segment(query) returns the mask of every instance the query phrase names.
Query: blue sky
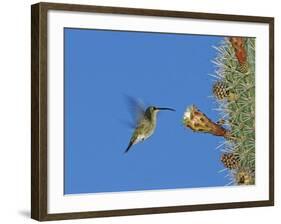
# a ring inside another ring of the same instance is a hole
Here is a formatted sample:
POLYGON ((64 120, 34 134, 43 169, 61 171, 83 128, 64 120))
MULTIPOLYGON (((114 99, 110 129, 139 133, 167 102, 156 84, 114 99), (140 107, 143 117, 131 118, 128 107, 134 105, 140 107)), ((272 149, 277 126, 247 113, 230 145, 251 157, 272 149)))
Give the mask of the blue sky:
POLYGON ((230 181, 218 170, 224 169, 220 161, 220 152, 216 148, 223 138, 206 134, 194 133, 182 126, 182 116, 187 106, 193 104, 197 106, 215 122, 218 118, 218 114, 214 111, 215 105, 211 98, 212 78, 207 75, 214 72, 214 67, 211 61, 216 55, 216 51, 211 47, 219 44, 223 37, 191 35, 167 34, 134 32, 94 30, 65 28, 65 106, 65 194, 127 191, 224 186, 230 181), (142 99, 148 105, 176 108, 176 112, 165 111, 159 112, 158 123, 155 133, 144 142, 136 145, 126 154, 124 153, 132 133, 127 124, 132 118, 124 95, 142 99))

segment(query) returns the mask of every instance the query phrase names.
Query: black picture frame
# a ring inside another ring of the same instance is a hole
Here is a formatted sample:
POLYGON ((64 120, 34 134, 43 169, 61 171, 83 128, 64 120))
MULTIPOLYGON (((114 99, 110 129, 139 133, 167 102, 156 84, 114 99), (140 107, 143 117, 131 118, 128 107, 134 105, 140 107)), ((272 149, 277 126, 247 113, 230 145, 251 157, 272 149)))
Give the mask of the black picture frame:
POLYGON ((268 206, 274 206, 274 18, 268 17, 246 16, 217 14, 159 10, 130 8, 109 7, 97 6, 68 4, 46 3, 38 3, 31 6, 31 26, 32 30, 31 35, 32 44, 31 45, 31 57, 32 61, 31 68, 31 107, 32 125, 31 166, 31 217, 39 221, 101 217, 149 214, 179 212, 233 208, 268 206), (224 203, 196 205, 177 206, 129 209, 102 211, 94 211, 70 213, 48 214, 47 170, 48 166, 47 159, 48 150, 47 139, 47 130, 48 122, 47 111, 48 105, 47 92, 48 90, 47 85, 47 66, 48 62, 47 57, 47 24, 48 26, 47 14, 49 10, 58 10, 84 12, 93 12, 115 14, 122 14, 148 16, 154 16, 172 18, 189 18, 209 20, 238 21, 243 22, 264 23, 269 25, 269 79, 270 99, 269 112, 270 116, 269 123, 269 137, 270 141, 269 146, 269 200, 259 201, 224 203))

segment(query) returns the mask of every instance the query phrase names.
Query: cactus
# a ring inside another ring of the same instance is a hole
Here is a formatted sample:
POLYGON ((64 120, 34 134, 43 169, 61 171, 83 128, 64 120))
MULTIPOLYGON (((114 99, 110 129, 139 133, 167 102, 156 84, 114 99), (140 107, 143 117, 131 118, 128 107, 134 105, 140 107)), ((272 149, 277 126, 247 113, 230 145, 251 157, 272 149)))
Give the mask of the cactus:
POLYGON ((239 156, 239 165, 233 173, 233 170, 229 170, 232 182, 235 184, 241 184, 242 177, 245 172, 250 173, 247 177, 251 176, 251 181, 248 181, 247 184, 253 184, 255 176, 255 38, 237 38, 240 42, 238 47, 233 42, 233 38, 226 38, 219 46, 214 48, 218 51, 217 56, 213 62, 216 67, 215 76, 216 78, 215 83, 223 83, 227 86, 227 90, 235 95, 234 100, 221 99, 217 99, 218 110, 222 119, 226 120, 227 129, 230 130, 231 134, 234 138, 225 139, 223 151, 235 154, 239 156))

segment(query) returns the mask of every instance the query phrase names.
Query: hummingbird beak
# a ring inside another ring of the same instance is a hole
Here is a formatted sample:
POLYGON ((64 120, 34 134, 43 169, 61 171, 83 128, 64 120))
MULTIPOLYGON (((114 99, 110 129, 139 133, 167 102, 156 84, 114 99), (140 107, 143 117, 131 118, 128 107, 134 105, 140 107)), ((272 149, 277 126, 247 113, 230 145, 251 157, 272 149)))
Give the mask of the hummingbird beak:
POLYGON ((171 108, 162 107, 159 107, 155 109, 158 110, 164 110, 175 111, 175 109, 171 108))

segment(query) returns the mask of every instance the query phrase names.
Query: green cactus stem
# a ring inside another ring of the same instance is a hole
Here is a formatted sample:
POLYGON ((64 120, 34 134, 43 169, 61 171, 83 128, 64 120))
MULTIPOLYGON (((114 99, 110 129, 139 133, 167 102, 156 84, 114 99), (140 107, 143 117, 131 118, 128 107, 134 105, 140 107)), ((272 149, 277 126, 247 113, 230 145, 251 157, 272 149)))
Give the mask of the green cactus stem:
MULTIPOLYGON (((231 131, 231 135, 234 138, 225 139, 226 143, 222 145, 228 145, 227 152, 233 153, 239 156, 239 166, 234 173, 237 173, 243 170, 251 173, 251 181, 246 183, 255 183, 255 173, 255 38, 244 38, 244 47, 247 55, 247 64, 241 65, 238 60, 235 54, 235 51, 228 37, 217 47, 215 47, 217 51, 217 56, 213 62, 216 66, 215 77, 217 77, 214 83, 224 83, 228 91, 232 93, 236 96, 233 100, 222 100, 215 95, 217 100, 218 110, 222 119, 224 119, 226 124, 231 131), (244 74, 246 70, 248 74, 244 74)), ((238 181, 237 175, 232 175, 232 182, 237 185, 240 184, 241 180, 238 181)))

